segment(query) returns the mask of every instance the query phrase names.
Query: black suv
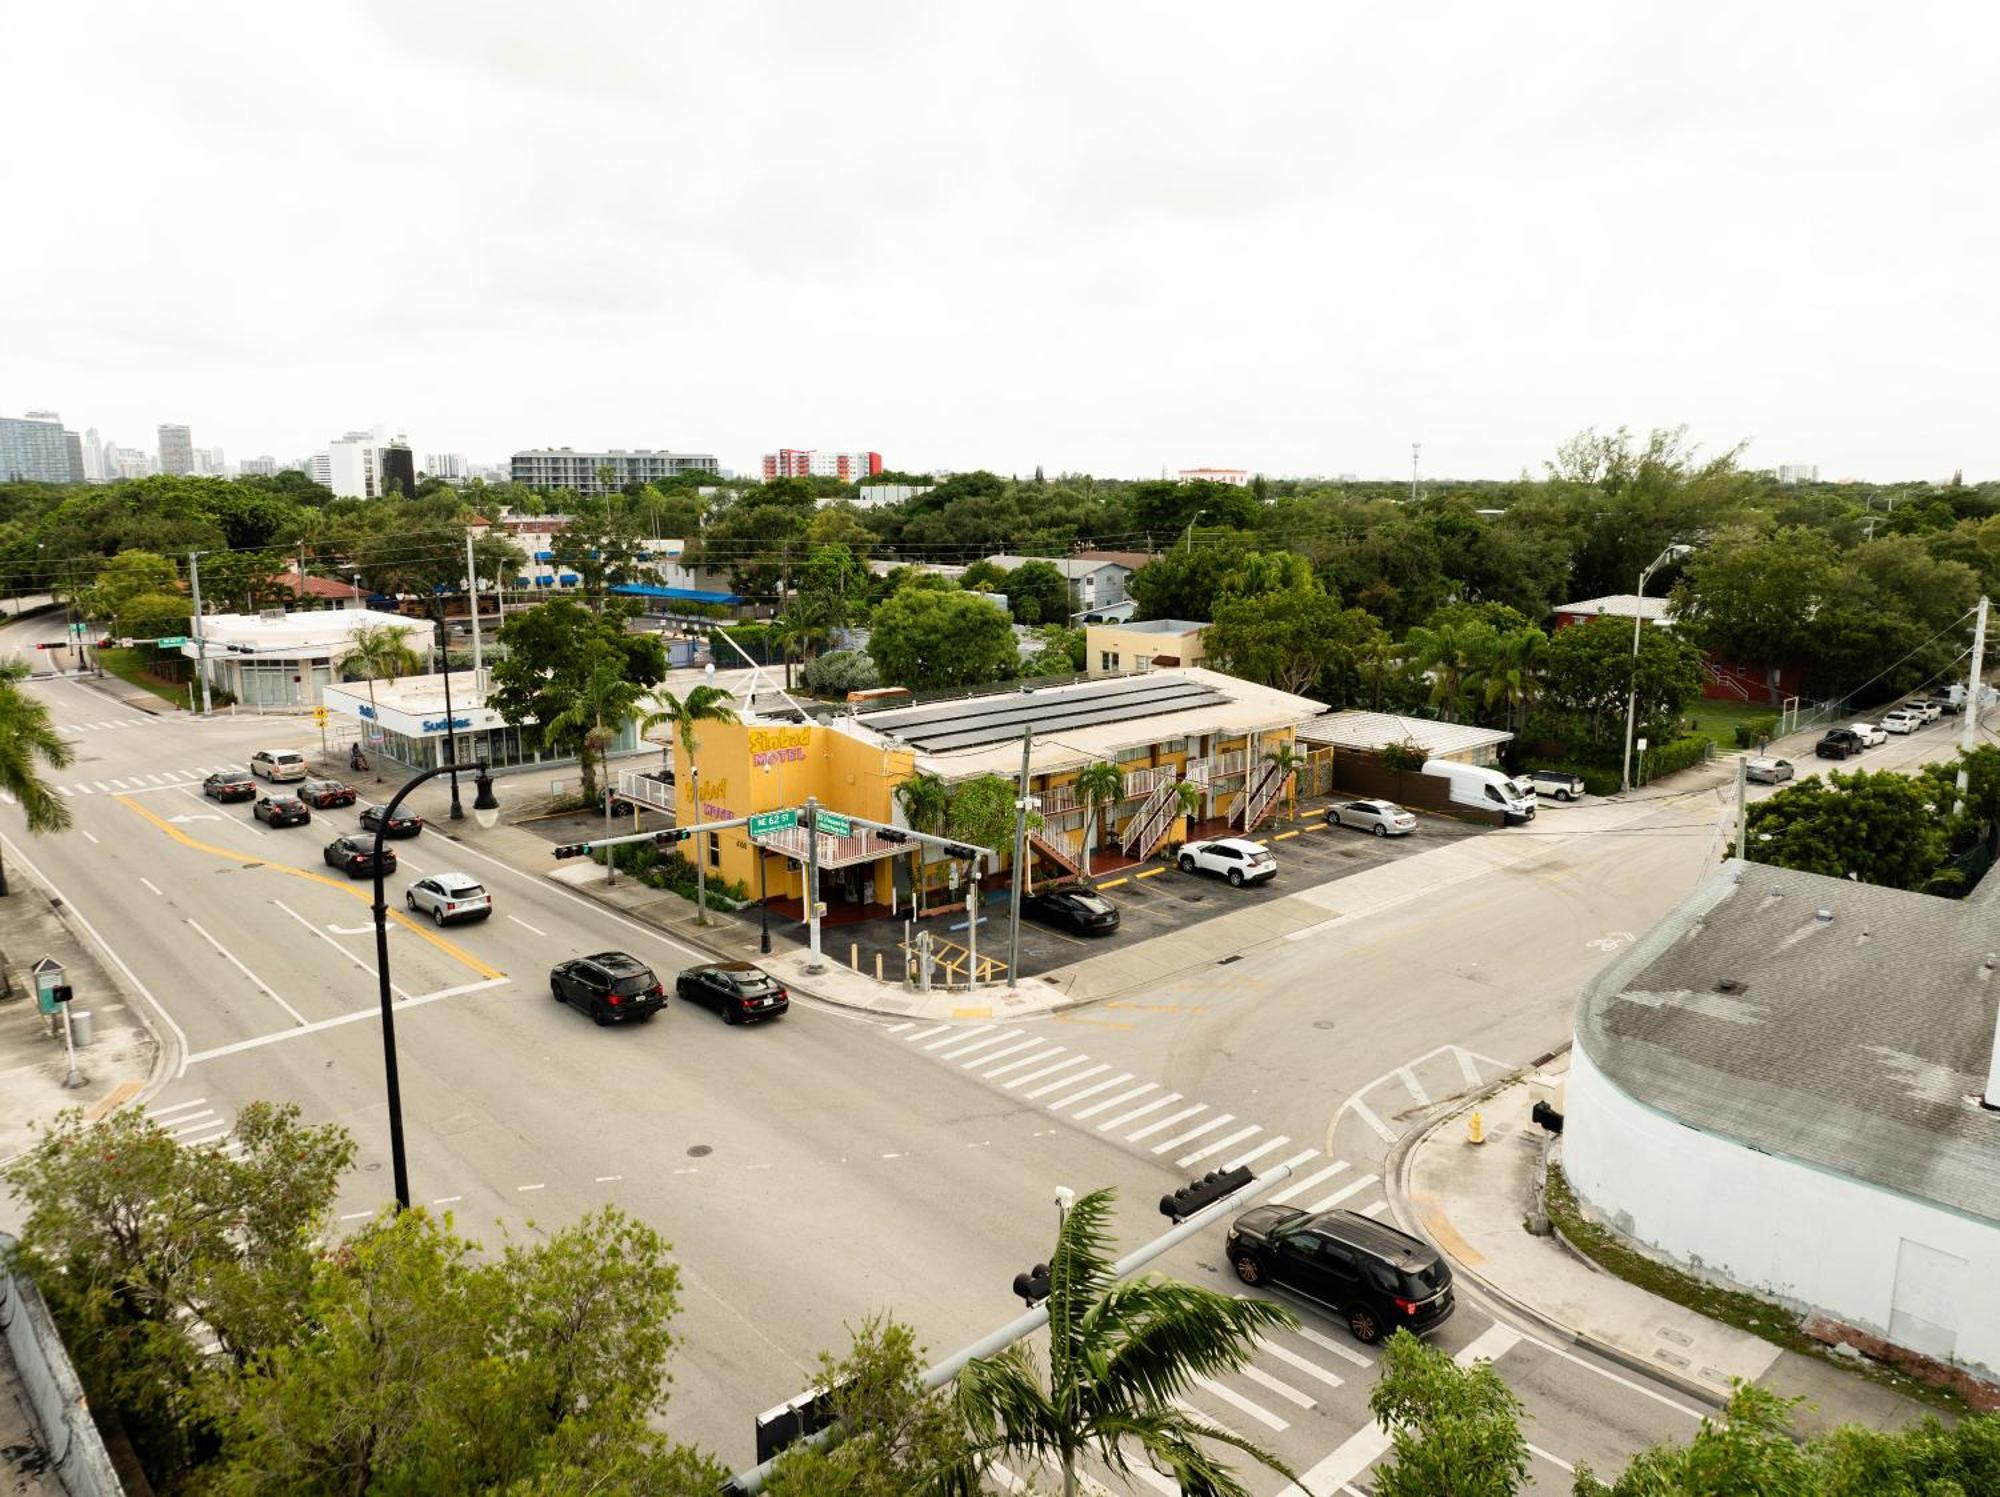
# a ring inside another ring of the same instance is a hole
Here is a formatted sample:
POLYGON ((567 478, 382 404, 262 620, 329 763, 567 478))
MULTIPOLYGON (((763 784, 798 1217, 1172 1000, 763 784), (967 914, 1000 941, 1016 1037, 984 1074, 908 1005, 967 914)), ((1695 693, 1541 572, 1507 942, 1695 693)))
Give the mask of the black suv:
POLYGON ((1320 1302, 1341 1315, 1356 1338, 1369 1344, 1400 1327, 1421 1335, 1439 1326, 1455 1309, 1450 1268, 1431 1246, 1357 1212, 1338 1210, 1311 1215, 1296 1207, 1263 1205, 1243 1213, 1230 1226, 1225 1250, 1239 1278, 1248 1285, 1277 1284, 1320 1302))
POLYGON ((1860 735, 1850 729, 1842 727, 1828 730, 1818 741, 1815 747, 1815 754, 1817 758, 1841 760, 1863 752, 1867 745, 1860 735))
POLYGON ((580 1007, 600 1025, 631 1018, 648 1018, 665 1006, 667 999, 662 986, 650 968, 633 956, 618 952, 604 952, 563 962, 551 969, 550 981, 554 1000, 580 1007))

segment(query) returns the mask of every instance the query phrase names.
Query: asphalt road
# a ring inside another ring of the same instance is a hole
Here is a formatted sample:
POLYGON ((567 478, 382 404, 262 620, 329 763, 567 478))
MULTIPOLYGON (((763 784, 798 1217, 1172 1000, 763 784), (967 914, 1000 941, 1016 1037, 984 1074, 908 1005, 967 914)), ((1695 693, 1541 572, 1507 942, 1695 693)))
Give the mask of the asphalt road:
MULTIPOLYGON (((1055 1226, 1052 1187, 1119 1189, 1121 1248, 1158 1234, 1157 1196, 1208 1167, 1297 1160, 1290 1199, 1381 1212, 1381 1164, 1391 1140, 1424 1105, 1560 1044, 1583 977, 1688 890, 1717 855, 1725 789, 1662 798, 1630 826, 1609 826, 1630 808, 1552 808, 1531 827, 1494 834, 1546 848, 1506 871, 1446 885, 1366 919, 1340 920, 1134 999, 1018 1026, 890 1024, 801 1001, 782 1022, 740 1029, 678 1004, 647 1025, 601 1029, 548 996, 552 961, 613 946, 636 953, 667 977, 699 954, 480 851, 478 829, 402 842, 391 905, 416 875, 455 868, 486 880, 496 899, 490 922, 446 931, 399 921, 390 940, 413 1193, 489 1244, 613 1202, 665 1231, 683 1268, 683 1306, 669 1426, 737 1463, 751 1458, 753 1415, 806 1386, 815 1356, 871 1311, 894 1310, 938 1353, 973 1340, 1017 1313, 1010 1279, 1046 1253, 1055 1226)), ((342 1122, 361 1146, 337 1210, 359 1221, 391 1198, 373 946, 364 887, 320 866, 318 849, 353 812, 276 832, 200 797, 207 768, 244 765, 256 746, 318 746, 300 720, 148 718, 81 680, 35 683, 81 756, 59 776, 77 823, 66 836, 28 840, 14 808, 0 808, 11 858, 24 857, 92 924, 181 1038, 186 1067, 151 1107, 184 1140, 221 1140, 235 1111, 255 1098, 295 1101, 309 1120, 342 1122)), ((1496 1321, 1468 1299, 1437 1339, 1454 1352, 1492 1357, 1533 1414, 1537 1488, 1566 1491, 1570 1464, 1613 1466, 1650 1441, 1687 1436, 1698 1412, 1676 1394, 1496 1321)), ((1380 1446, 1365 1409, 1372 1357, 1327 1316, 1307 1310, 1304 1330, 1274 1337, 1249 1373, 1197 1391, 1201 1411, 1273 1446, 1326 1493, 1359 1479, 1380 1446)), ((1163 1270, 1230 1289, 1217 1232, 1162 1259, 1163 1270)), ((61 629, 31 621, 0 630, 0 650, 61 629)), ((1945 748, 1935 727, 1899 752, 1945 748)))

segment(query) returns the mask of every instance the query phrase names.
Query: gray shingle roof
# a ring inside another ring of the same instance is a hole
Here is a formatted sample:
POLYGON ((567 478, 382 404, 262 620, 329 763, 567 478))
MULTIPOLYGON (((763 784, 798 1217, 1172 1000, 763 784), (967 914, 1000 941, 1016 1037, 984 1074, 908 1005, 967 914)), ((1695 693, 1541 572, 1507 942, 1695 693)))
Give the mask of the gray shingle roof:
POLYGON ((2000 1115, 1978 1106, 1994 1042, 2000 970, 1984 966, 2000 935, 1988 911, 1975 905, 1788 870, 1732 862, 1586 986, 1578 1007, 1577 1042, 1601 1071, 1629 1095, 1694 1127, 1992 1221, 2000 1221, 2000 1115))

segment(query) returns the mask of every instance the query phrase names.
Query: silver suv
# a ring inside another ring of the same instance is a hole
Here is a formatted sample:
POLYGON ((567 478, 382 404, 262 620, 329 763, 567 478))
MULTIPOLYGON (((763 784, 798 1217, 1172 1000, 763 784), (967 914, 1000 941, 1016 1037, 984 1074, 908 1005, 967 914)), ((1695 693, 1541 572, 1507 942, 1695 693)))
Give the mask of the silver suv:
POLYGON ((264 749, 256 752, 250 760, 250 773, 272 782, 286 782, 304 780, 308 773, 308 765, 303 755, 297 751, 264 749))
POLYGON ((438 927, 454 921, 487 919, 493 911, 490 895, 476 879, 458 872, 444 872, 422 877, 412 884, 406 894, 406 905, 412 913, 428 913, 438 927))

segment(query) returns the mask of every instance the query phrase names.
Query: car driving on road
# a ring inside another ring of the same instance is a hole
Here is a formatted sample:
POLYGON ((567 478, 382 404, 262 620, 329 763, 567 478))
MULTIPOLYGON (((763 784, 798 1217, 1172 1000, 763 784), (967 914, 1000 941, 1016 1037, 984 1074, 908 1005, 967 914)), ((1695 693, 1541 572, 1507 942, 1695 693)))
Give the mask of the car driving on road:
POLYGON ((423 877, 414 882, 406 892, 406 906, 411 912, 428 914, 438 926, 457 921, 485 920, 492 912, 491 897, 483 885, 469 875, 449 871, 423 877))
POLYGON ((242 771, 220 771, 208 775, 203 783, 203 795, 224 803, 255 799, 258 794, 258 788, 252 776, 242 771))
MULTIPOLYGON (((335 839, 323 848, 323 859, 328 866, 343 870, 351 878, 370 875, 374 872, 374 837, 349 834, 335 839)), ((397 864, 394 849, 383 847, 381 870, 385 875, 395 871, 397 864)))
POLYGON ((252 774, 273 782, 287 782, 306 779, 309 769, 302 754, 295 750, 266 749, 257 751, 249 761, 252 774))
POLYGON ((553 998, 587 1012, 599 1026, 634 1018, 646 1019, 666 1005, 666 993, 650 968, 636 958, 621 952, 604 952, 559 963, 551 970, 550 981, 553 998))
POLYGON ((778 1017, 789 1010, 789 995, 785 988, 755 965, 745 962, 720 962, 685 969, 677 976, 676 995, 685 1002, 696 1002, 716 1009, 728 1024, 778 1017))
POLYGON ((358 793, 352 788, 335 779, 309 778, 300 784, 299 795, 311 807, 322 810, 355 805, 358 793))
POLYGON ((1277 1284, 1314 1300, 1339 1314, 1359 1341, 1371 1343, 1400 1328, 1420 1335, 1438 1327, 1455 1309, 1451 1269, 1434 1248, 1418 1239, 1355 1211, 1337 1210, 1311 1215, 1296 1207, 1263 1204, 1240 1214, 1229 1227, 1225 1252, 1240 1280, 1249 1285, 1277 1284))
MULTIPOLYGON (((424 824, 421 817, 411 813, 399 813, 387 821, 383 834, 387 839, 413 837, 420 835, 424 824)), ((359 824, 366 830, 371 832, 383 827, 385 811, 381 805, 371 805, 362 809, 359 814, 359 824)))
POLYGON ((1023 897, 1021 909, 1022 915, 1043 924, 1067 929, 1082 935, 1100 935, 1115 932, 1120 925, 1120 913, 1116 905, 1086 884, 1054 884, 1023 897))
POLYGON ((309 824, 312 818, 310 810, 302 800, 295 796, 284 794, 271 794, 260 797, 253 807, 253 817, 274 827, 309 824))
POLYGON ((1795 778, 1795 768, 1790 761, 1780 758, 1761 757, 1748 760, 1745 767, 1745 775, 1748 780, 1759 783, 1779 784, 1795 778))
POLYGON ((1267 848, 1255 842, 1238 838, 1224 838, 1188 843, 1180 852, 1178 865, 1183 872, 1206 872, 1222 875, 1234 887, 1274 877, 1277 870, 1275 860, 1267 848))
POLYGON ((1348 827, 1366 830, 1379 837, 1408 835, 1416 829, 1417 822, 1413 814, 1392 802, 1370 799, 1335 803, 1324 813, 1327 826, 1348 827))

